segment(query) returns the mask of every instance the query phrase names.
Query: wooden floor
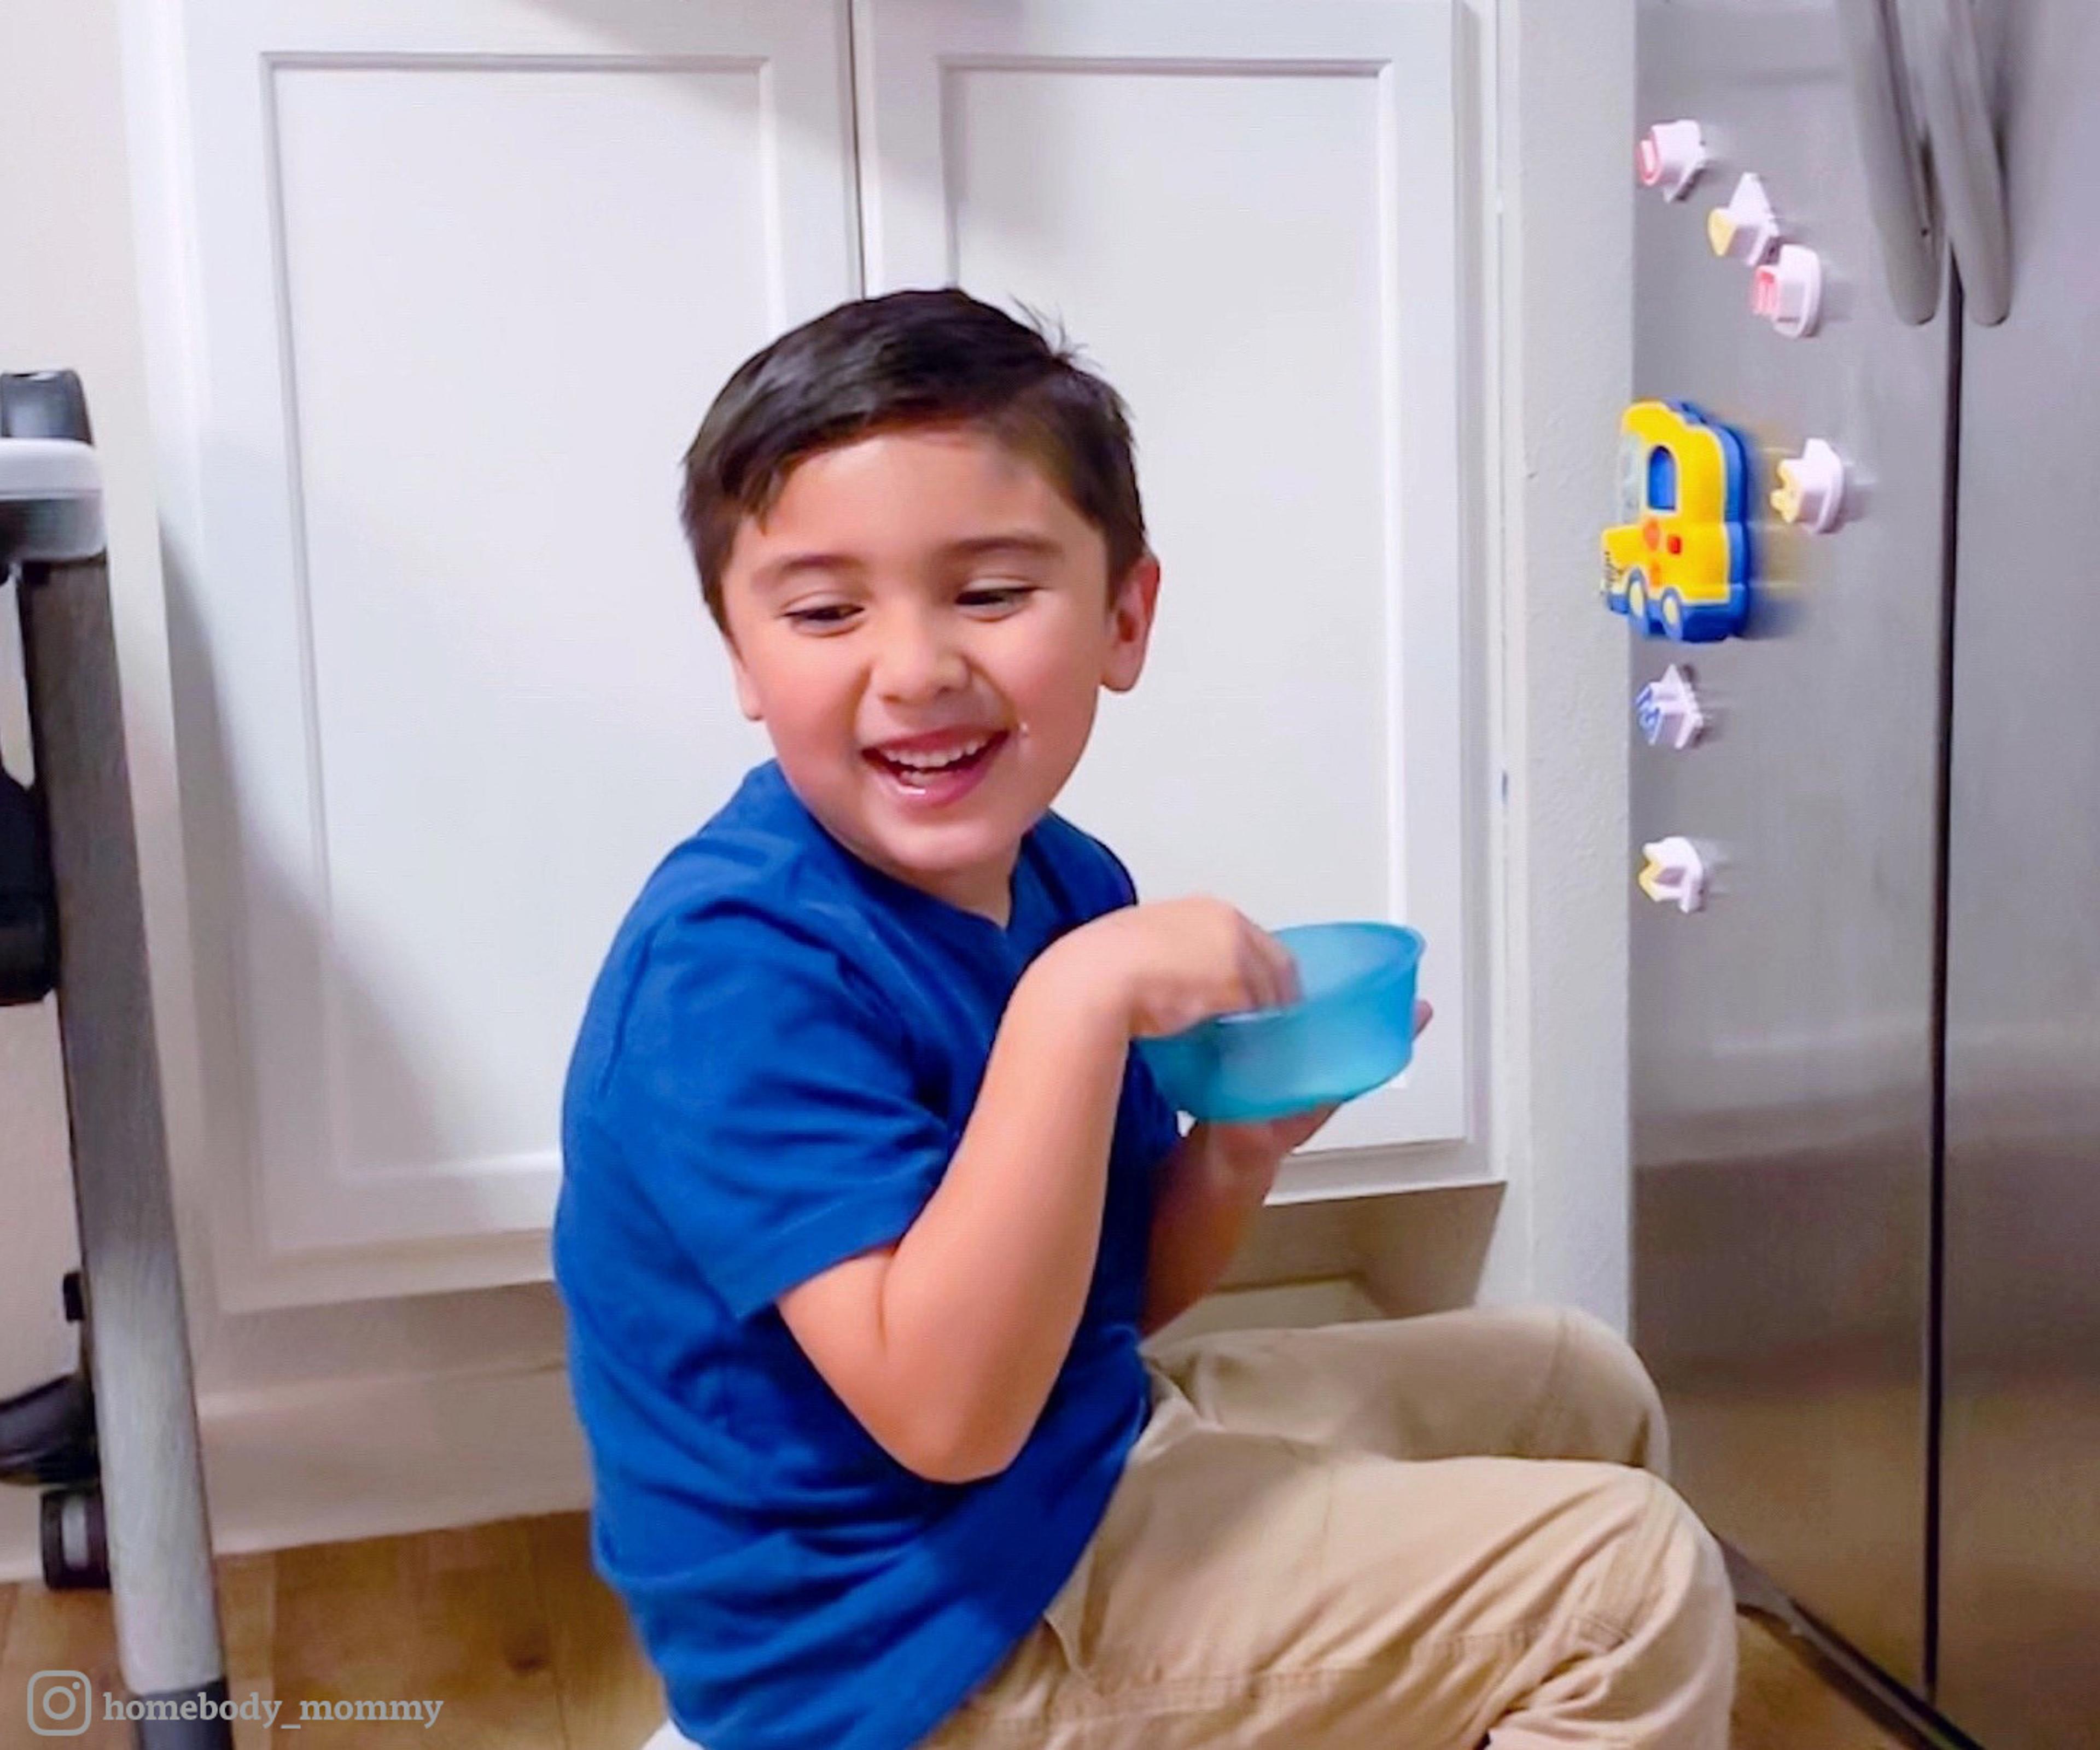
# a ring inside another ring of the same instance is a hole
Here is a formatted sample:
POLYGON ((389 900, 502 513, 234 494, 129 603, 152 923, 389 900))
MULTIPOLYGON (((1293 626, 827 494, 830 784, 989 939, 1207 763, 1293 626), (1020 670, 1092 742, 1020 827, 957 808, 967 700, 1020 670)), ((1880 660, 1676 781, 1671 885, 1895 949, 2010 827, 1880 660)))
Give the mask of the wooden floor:
MULTIPOLYGON (((276 1730, 258 1721, 236 1727, 239 1750, 273 1746, 376 1750, 438 1746, 458 1750, 636 1750, 664 1717, 660 1687, 633 1646, 619 1604, 590 1571, 583 1516, 563 1515, 461 1530, 222 1559, 218 1576, 232 1698, 283 1703, 276 1730), (440 1701, 435 1724, 309 1721, 303 1739, 280 1735, 304 1702, 440 1701)), ((106 1594, 48 1593, 29 1585, 0 1587, 0 1750, 45 1750, 55 1739, 29 1731, 25 1702, 33 1673, 56 1670, 86 1673, 99 1695, 117 1689, 113 1630, 106 1594)), ((1900 1750, 1900 1740, 1886 1735, 1762 1624, 1745 1618, 1734 1750, 1900 1750)), ((130 1750, 129 1726, 98 1718, 86 1734, 55 1740, 89 1750, 130 1750)))

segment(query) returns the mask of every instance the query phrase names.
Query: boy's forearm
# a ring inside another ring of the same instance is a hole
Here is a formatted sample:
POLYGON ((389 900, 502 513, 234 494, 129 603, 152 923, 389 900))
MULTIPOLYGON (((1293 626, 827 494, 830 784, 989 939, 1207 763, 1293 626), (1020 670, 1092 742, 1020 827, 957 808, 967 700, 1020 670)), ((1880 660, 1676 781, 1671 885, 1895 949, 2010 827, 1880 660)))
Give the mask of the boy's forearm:
POLYGON ((1129 1046, 1123 1017, 1086 981, 1046 954, 1024 978, 1008 1003, 968 1125, 939 1189, 898 1245, 884 1284, 884 1347, 897 1371, 898 1388, 925 1407, 942 1432, 938 1440, 969 1468, 988 1473, 1010 1461, 1034 1426, 1070 1349, 1091 1284, 1101 1238, 1108 1157, 1129 1046))
POLYGON ((1149 1335, 1208 1294, 1226 1269, 1273 1182, 1277 1162, 1238 1159, 1222 1146, 1215 1131, 1200 1123, 1185 1135, 1163 1170, 1151 1228, 1142 1333, 1149 1335))

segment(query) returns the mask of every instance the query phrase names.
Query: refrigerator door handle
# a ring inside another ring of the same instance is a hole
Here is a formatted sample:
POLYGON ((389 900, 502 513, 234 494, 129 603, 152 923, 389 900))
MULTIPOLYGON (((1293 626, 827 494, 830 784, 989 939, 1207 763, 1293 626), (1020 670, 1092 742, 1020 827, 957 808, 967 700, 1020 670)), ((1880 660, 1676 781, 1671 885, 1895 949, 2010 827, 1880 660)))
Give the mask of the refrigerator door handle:
POLYGON ((1930 143, 1934 174, 1970 313, 1983 325, 1996 325, 2006 319, 2011 300, 2011 259, 2004 183, 1988 104, 1971 0, 1911 0, 1908 15, 1919 22, 1917 81, 1930 143))
POLYGON ((1845 48, 1855 121, 1874 223, 1881 240, 1884 271, 1893 306, 1902 320, 1915 326, 1930 322, 1937 312, 1940 288, 1939 241, 1920 136, 1911 111, 1908 77, 1890 0, 1838 0, 1836 9, 1845 48))

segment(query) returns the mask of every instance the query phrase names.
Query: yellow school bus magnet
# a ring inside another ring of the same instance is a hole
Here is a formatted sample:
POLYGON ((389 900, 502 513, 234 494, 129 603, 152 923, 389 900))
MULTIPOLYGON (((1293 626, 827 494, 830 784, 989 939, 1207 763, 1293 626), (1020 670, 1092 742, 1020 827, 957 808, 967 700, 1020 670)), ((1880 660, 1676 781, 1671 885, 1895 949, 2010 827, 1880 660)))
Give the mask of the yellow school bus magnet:
POLYGON ((1688 403, 1650 400, 1630 406, 1621 421, 1619 476, 1620 522, 1603 534, 1601 592, 1608 606, 1648 634, 1690 643, 1716 642, 1741 633, 1749 614, 1754 574, 1754 527, 1750 520, 1749 447, 1740 435, 1688 403))

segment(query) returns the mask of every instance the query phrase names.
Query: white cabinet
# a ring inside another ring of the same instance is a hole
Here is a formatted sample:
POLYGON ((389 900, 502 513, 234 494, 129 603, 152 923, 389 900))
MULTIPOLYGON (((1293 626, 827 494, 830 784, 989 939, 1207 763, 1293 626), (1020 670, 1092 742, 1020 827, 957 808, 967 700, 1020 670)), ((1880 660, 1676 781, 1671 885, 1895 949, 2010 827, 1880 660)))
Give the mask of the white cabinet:
MULTIPOLYGON (((1462 1138, 1471 1102, 1462 746, 1470 673, 1463 496, 1460 68, 1449 0, 136 0, 132 60, 161 467, 200 1038, 205 1171, 252 1219, 254 1263, 279 1273, 391 1257, 393 1285, 417 1281, 416 1259, 544 1231, 553 1207, 560 1074, 589 983, 620 913, 660 853, 713 809, 765 745, 739 716, 675 525, 677 462, 714 389, 765 338, 860 289, 943 282, 1056 311, 1133 406, 1151 524, 1168 576, 1153 669, 1135 696, 1113 703, 1065 810, 1123 849, 1148 892, 1220 891, 1264 921, 1389 915, 1427 934, 1438 1042, 1405 1086, 1361 1103, 1321 1139, 1335 1148, 1462 1138)), ((1299 1170, 1333 1189, 1389 1179, 1375 1156, 1299 1170)))

